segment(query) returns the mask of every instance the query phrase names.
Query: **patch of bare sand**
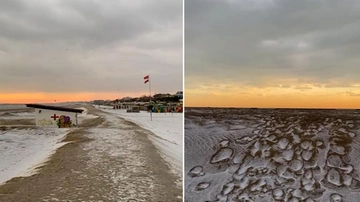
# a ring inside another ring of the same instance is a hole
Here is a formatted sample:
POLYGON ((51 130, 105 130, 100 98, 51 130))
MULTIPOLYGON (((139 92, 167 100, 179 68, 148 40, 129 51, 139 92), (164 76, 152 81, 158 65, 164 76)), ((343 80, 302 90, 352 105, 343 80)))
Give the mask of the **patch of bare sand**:
MULTIPOLYGON (((99 126, 105 128, 109 125, 101 115, 99 118, 87 120, 78 128, 69 133, 64 141, 69 143, 58 149, 48 162, 39 170, 38 174, 28 177, 22 177, 14 178, 1 187, 0 185, 0 201, 13 202, 65 201, 119 201, 117 200, 108 200, 107 196, 109 192, 113 192, 113 187, 108 183, 107 178, 110 168, 119 168, 126 177, 126 183, 119 182, 118 194, 126 195, 129 191, 125 185, 136 179, 141 181, 141 179, 151 173, 153 182, 156 186, 151 189, 146 189, 138 190, 140 196, 140 192, 149 192, 148 195, 138 197, 136 201, 182 201, 182 189, 176 186, 176 177, 168 171, 171 170, 160 156, 155 147, 147 137, 148 133, 138 126, 128 121, 126 130, 136 130, 136 135, 132 137, 141 147, 141 154, 145 160, 145 167, 146 173, 137 173, 123 166, 121 159, 116 158, 109 156, 103 156, 101 167, 93 168, 87 166, 91 158, 82 146, 90 141, 96 141, 86 137, 87 129, 99 126)), ((99 115, 103 113, 91 106, 87 105, 88 113, 99 115)), ((127 156, 122 156, 126 161, 127 156)))

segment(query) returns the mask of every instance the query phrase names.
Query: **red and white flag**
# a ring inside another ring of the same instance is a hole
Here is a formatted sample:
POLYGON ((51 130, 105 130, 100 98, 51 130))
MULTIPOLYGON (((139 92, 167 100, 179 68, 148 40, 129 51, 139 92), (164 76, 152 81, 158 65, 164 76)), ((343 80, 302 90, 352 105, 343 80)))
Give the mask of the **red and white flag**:
POLYGON ((147 84, 145 83, 149 82, 149 75, 146 75, 144 78, 144 83, 147 84))

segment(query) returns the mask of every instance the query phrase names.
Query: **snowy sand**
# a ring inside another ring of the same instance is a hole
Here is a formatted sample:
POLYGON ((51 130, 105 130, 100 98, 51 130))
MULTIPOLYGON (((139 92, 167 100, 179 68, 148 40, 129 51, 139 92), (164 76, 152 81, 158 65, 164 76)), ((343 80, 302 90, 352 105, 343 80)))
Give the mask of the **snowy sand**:
POLYGON ((34 112, 1 112, 0 110, 0 119, 14 119, 12 120, 17 119, 35 119, 35 115, 34 112))
POLYGON ((166 113, 168 114, 160 113, 152 113, 153 121, 150 120, 150 115, 148 112, 134 113, 128 113, 124 110, 101 109, 115 115, 121 117, 138 125, 143 128, 148 130, 155 134, 155 136, 150 136, 150 138, 161 153, 162 157, 169 163, 173 172, 180 177, 182 177, 183 153, 183 113, 166 113))
POLYGON ((239 201, 258 202, 281 201, 317 201, 321 202, 350 201, 357 201, 360 196, 360 161, 358 157, 360 153, 360 112, 355 110, 280 110, 260 109, 256 110, 246 109, 211 109, 187 108, 185 114, 185 201, 239 201))
MULTIPOLYGON (((58 148, 64 145, 66 143, 61 142, 70 130, 71 129, 44 128, 29 129, 20 130, 18 129, 0 131, 0 184, 1 184, 14 177, 27 176, 34 174, 36 170, 36 168, 46 161, 56 150, 58 148)), ((20 120, 35 120, 35 115, 33 109, 28 108, 24 105, 4 104, 0 104, 0 120, 8 120, 15 124, 11 124, 8 126, 16 126, 16 123, 20 120), (16 111, 19 109, 23 109, 27 111, 16 111)), ((87 113, 86 108, 80 108, 86 111, 78 116, 80 125, 84 121, 89 119, 96 118, 96 116, 87 113)))
MULTIPOLYGON (((73 144, 67 145, 53 155, 49 164, 41 170, 41 174, 10 183, 1 186, 0 201, 94 201, 182 201, 182 190, 178 183, 179 179, 169 171, 169 167, 161 157, 157 149, 148 137, 150 132, 136 125, 124 120, 113 114, 100 112, 90 107, 85 108, 78 106, 86 111, 79 115, 80 124, 85 120, 84 126, 77 129, 72 133, 66 136, 68 140, 74 140, 73 144), (95 118, 99 116, 102 118, 87 122, 86 120, 95 118)), ((18 121, 15 119, 8 122, 9 126, 4 127, 0 126, 0 152, 5 155, 0 157, 0 176, 7 178, 2 178, 0 184, 13 177, 29 175, 34 172, 37 165, 41 165, 58 148, 62 145, 61 141, 65 134, 60 134, 61 129, 51 129, 45 130, 35 129, 4 131, 12 127, 18 121)), ((16 116, 20 119, 27 115, 34 116, 31 114, 15 114, 11 111, 0 118, 9 118, 6 116, 16 116)))
POLYGON ((146 161, 140 152, 141 147, 132 136, 135 136, 135 131, 128 131, 131 127, 126 125, 117 117, 110 114, 102 114, 101 116, 105 118, 107 122, 106 128, 96 127, 88 129, 86 136, 92 139, 94 141, 90 141, 83 145, 83 148, 87 153, 90 158, 87 162, 87 169, 94 170, 99 170, 103 169, 108 171, 102 174, 106 179, 106 184, 112 188, 106 196, 102 196, 108 201, 129 201, 137 199, 144 199, 153 195, 152 191, 155 186, 151 176, 142 174, 149 172, 145 170, 146 166, 146 161), (108 158, 116 162, 110 166, 102 161, 107 158, 108 158), (141 173, 141 178, 136 177, 135 173, 141 173), (129 178, 130 172, 134 179, 129 178), (149 192, 145 192, 142 190, 152 190, 149 192), (121 194, 125 192, 127 194, 121 194))
POLYGON ((88 119, 93 119, 98 118, 98 116, 91 114, 89 114, 87 109, 83 107, 79 107, 75 109, 80 109, 84 111, 80 114, 78 114, 78 122, 80 126, 84 121, 90 120, 88 119))
POLYGON ((36 172, 36 168, 46 161, 49 156, 58 148, 66 143, 61 142, 68 132, 68 129, 37 129, 19 130, 13 129, 15 130, 4 131, 0 131, 0 184, 2 184, 14 177, 25 176, 30 176, 36 172))

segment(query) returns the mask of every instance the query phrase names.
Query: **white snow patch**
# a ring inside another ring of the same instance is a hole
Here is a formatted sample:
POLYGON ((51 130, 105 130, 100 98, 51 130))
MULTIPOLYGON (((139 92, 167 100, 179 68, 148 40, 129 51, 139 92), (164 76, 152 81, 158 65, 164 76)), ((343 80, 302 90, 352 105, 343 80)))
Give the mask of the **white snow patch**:
POLYGON ((26 116, 29 117, 27 116, 34 117, 35 115, 35 113, 33 112, 19 112, 17 113, 11 113, 12 115, 19 116, 26 116))
POLYGON ((16 130, 5 131, 7 132, 0 134, 0 185, 15 177, 24 176, 30 176, 36 173, 36 168, 42 164, 54 153, 56 149, 67 143, 61 142, 69 131, 69 129, 62 129, 42 128, 40 129, 16 130))
POLYGON ((212 163, 217 163, 228 159, 232 156, 233 152, 233 150, 229 148, 222 148, 212 157, 211 162, 212 163))
POLYGON ((80 124, 85 121, 85 120, 98 118, 99 117, 92 114, 88 114, 88 110, 87 109, 83 107, 80 107, 76 109, 78 109, 85 110, 80 114, 78 114, 78 118, 79 124, 80 124))

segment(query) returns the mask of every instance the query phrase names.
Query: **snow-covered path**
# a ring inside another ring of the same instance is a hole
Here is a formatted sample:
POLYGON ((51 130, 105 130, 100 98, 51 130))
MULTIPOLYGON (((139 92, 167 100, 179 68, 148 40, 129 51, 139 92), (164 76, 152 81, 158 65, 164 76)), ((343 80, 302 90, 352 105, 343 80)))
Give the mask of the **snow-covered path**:
MULTIPOLYGON (((86 170, 93 172, 101 173, 101 180, 106 182, 106 185, 110 187, 110 191, 103 195, 107 200, 130 201, 134 200, 139 201, 146 201, 153 200, 161 195, 159 192, 164 189, 164 185, 165 179, 170 181, 169 185, 175 185, 175 181, 171 182, 170 178, 166 178, 166 173, 170 170, 159 163, 160 156, 157 157, 149 154, 157 152, 154 146, 153 152, 148 151, 153 149, 149 145, 150 141, 147 139, 147 135, 141 127, 132 124, 112 114, 104 113, 99 113, 99 115, 106 120, 100 125, 87 130, 86 137, 91 138, 91 141, 83 145, 83 148, 86 152, 89 158, 86 170)), ((181 200, 181 195, 177 195, 171 200, 181 200)), ((100 181, 95 178, 94 181, 100 181)))
POLYGON ((149 130, 154 134, 149 136, 152 141, 159 150, 162 156, 170 165, 172 170, 177 176, 182 177, 183 157, 183 113, 152 113, 152 122, 150 118, 150 114, 146 112, 136 113, 128 113, 124 110, 103 109, 103 110, 119 117, 123 118, 136 124, 143 128, 149 130))
POLYGON ((111 187, 111 191, 106 194, 107 200, 111 201, 116 200, 124 201, 139 200, 146 200, 154 197, 154 185, 153 176, 149 175, 146 166, 146 161, 145 156, 141 153, 142 145, 136 139, 136 130, 132 126, 128 126, 120 119, 114 116, 105 113, 100 115, 105 118, 106 122, 97 127, 87 130, 86 136, 94 140, 85 144, 83 147, 90 159, 87 163, 87 169, 104 174, 101 178, 105 178, 107 185, 111 187), (113 162, 110 167, 109 163, 104 163, 104 160, 113 162))

